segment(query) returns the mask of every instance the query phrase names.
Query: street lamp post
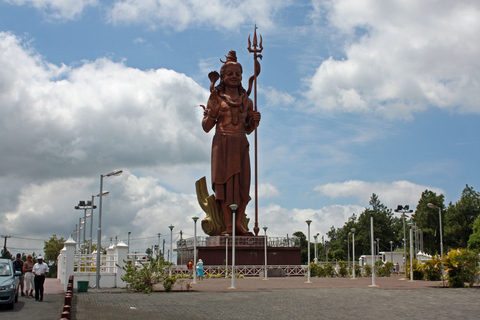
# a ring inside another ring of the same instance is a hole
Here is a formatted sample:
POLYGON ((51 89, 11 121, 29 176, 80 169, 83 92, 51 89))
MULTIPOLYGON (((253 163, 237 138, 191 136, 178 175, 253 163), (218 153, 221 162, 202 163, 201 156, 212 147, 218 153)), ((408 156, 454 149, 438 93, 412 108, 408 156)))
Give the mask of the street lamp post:
POLYGON ((407 260, 406 251, 406 225, 405 221, 406 213, 411 213, 414 211, 411 209, 409 209, 409 205, 403 205, 405 206, 399 205, 396 207, 398 208, 393 211, 398 212, 402 212, 403 224, 403 232, 404 230, 403 236, 403 240, 404 252, 403 261, 405 273, 405 279, 406 277, 406 258, 407 260))
POLYGON ((229 277, 228 276, 228 240, 229 234, 227 234, 229 233, 225 234, 226 246, 226 261, 225 278, 229 277))
POLYGON ((375 281, 375 266, 374 259, 373 259, 375 251, 374 242, 374 227, 373 220, 374 210, 371 209, 367 211, 370 213, 371 227, 371 245, 372 263, 372 282, 371 287, 376 286, 375 281))
POLYGON ((352 253, 353 271, 353 279, 355 279, 355 228, 353 228, 351 229, 352 235, 352 253))
POLYGON ((347 253, 348 251, 347 258, 347 269, 349 273, 350 267, 350 248, 349 241, 351 233, 350 231, 347 235, 347 250, 348 248, 347 253))
POLYGON ((267 273, 267 227, 265 226, 264 225, 263 229, 265 233, 264 246, 265 261, 264 272, 264 279, 262 280, 268 280, 267 273))
POLYGON ((430 208, 437 208, 439 211, 439 216, 440 240, 440 253, 442 259, 443 257, 443 241, 442 226, 442 222, 441 207, 439 206, 437 206, 432 203, 428 203, 427 206, 430 208))
MULTIPOLYGON (((94 211, 92 211, 98 207, 94 205, 94 199, 95 197, 99 197, 101 195, 97 194, 99 195, 92 195, 91 206, 91 217, 90 240, 89 249, 90 255, 93 251, 92 252, 93 237, 93 221, 94 211)), ((106 196, 110 193, 107 191, 103 191, 103 196, 106 196)))
POLYGON ((414 223, 410 222, 408 224, 410 227, 410 281, 413 281, 413 224, 414 223))
POLYGON ((169 275, 170 279, 172 277, 172 273, 171 266, 173 263, 173 230, 174 226, 172 225, 170 225, 169 228, 171 230, 171 234, 170 249, 171 259, 169 267, 169 275))
POLYGON ((310 225, 312 221, 310 220, 306 220, 305 222, 307 223, 308 227, 308 246, 307 250, 308 254, 308 275, 306 284, 307 283, 311 283, 310 278, 311 274, 310 257, 310 225))
POLYGON ((391 255, 391 261, 393 264, 393 241, 388 242, 390 243, 391 255))
POLYGON ((235 284, 235 279, 236 275, 235 268, 235 244, 236 224, 236 210, 239 206, 235 204, 231 204, 230 207, 232 211, 233 226, 232 231, 232 278, 231 287, 228 289, 236 289, 235 284))
POLYGON ((196 278, 197 272, 196 268, 197 264, 197 246, 196 225, 198 219, 200 219, 196 216, 195 215, 192 219, 194 220, 194 260, 193 281, 192 283, 196 284, 196 278))
POLYGON ((103 187, 103 177, 118 176, 120 175, 124 172, 121 170, 115 170, 105 175, 100 175, 100 182, 99 205, 99 218, 98 227, 97 240, 96 275, 96 288, 100 290, 100 280, 101 258, 101 232, 102 210, 103 187))
POLYGON ((313 236, 314 238, 315 245, 314 250, 314 262, 316 265, 318 261, 317 256, 317 240, 318 234, 313 236))
POLYGON ((127 245, 128 243, 128 249, 127 253, 129 253, 130 245, 130 239, 131 233, 129 230, 128 235, 128 240, 127 245))

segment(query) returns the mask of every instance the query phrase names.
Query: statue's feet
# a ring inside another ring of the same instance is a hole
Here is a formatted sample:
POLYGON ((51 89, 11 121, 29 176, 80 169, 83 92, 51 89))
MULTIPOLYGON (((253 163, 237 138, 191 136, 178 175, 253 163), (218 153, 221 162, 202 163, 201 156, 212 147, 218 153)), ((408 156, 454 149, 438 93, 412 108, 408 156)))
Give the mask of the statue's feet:
POLYGON ((253 236, 253 233, 246 230, 241 226, 237 226, 236 229, 236 235, 243 236, 253 236))

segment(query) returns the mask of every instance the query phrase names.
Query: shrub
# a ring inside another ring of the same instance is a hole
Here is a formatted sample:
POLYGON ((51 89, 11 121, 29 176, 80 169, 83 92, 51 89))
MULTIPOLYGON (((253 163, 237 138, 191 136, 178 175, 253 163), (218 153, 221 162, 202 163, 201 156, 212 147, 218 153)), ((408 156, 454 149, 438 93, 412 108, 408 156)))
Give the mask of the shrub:
POLYGON ((361 275, 362 277, 362 267, 360 265, 356 264, 355 265, 355 275, 360 277, 361 275))
POLYGON ((169 292, 174 286, 177 280, 176 276, 168 277, 168 267, 172 264, 165 261, 160 256, 155 259, 151 258, 150 260, 140 265, 135 265, 130 261, 124 263, 126 264, 122 268, 126 273, 120 278, 127 283, 127 289, 139 292, 149 293, 153 291, 153 286, 162 280, 165 291, 169 292))
POLYGON ((372 266, 368 264, 364 264, 363 268, 363 272, 366 277, 371 276, 372 274, 372 266))
POLYGON ((329 263, 323 267, 323 273, 325 277, 334 277, 336 273, 335 270, 335 268, 329 263))
MULTIPOLYGON (((419 265, 417 259, 416 259, 414 260, 413 261, 413 280, 423 280, 424 278, 424 274, 422 265, 419 265)), ((406 277, 409 278, 410 276, 410 263, 407 263, 407 272, 406 277)))
POLYGON ((339 261, 338 264, 339 265, 338 272, 337 272, 339 276, 344 277, 348 274, 347 266, 345 262, 343 261, 339 261))
POLYGON ((470 287, 473 286, 479 271, 478 265, 479 261, 478 255, 471 251, 464 249, 459 249, 455 250, 451 250, 442 260, 446 270, 448 283, 450 287, 464 287, 467 282, 470 287))
MULTIPOLYGON (((377 266, 377 275, 381 277, 390 277, 392 273, 393 267, 393 263, 391 262, 387 262, 385 263, 380 265, 379 263, 377 266)), ((379 262, 381 262, 380 260, 379 262)))
POLYGON ((437 281, 441 280, 442 274, 442 269, 441 258, 437 255, 432 258, 432 259, 427 261, 422 265, 420 267, 424 275, 424 279, 431 281, 437 281))

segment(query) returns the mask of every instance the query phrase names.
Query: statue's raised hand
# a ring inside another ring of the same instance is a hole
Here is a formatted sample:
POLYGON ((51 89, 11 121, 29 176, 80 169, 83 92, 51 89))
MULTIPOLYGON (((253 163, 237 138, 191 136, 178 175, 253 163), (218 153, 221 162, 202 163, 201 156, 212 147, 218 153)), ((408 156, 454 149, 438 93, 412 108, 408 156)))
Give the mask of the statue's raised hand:
POLYGON ((214 118, 218 117, 219 112, 221 103, 221 101, 219 98, 218 91, 215 89, 214 89, 211 94, 208 101, 207 108, 210 109, 210 115, 214 118))

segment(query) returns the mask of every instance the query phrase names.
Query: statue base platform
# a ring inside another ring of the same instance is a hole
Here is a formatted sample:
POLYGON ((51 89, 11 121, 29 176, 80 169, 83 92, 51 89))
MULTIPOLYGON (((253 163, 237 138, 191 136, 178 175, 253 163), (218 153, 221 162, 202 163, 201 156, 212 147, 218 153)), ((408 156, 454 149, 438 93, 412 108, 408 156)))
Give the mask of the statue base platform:
MULTIPOLYGON (((227 238, 223 236, 212 236, 204 238, 197 239, 197 260, 202 259, 205 266, 209 265, 216 266, 225 265, 226 255, 228 250, 228 261, 230 265, 232 261, 232 237, 227 238)), ((267 241, 267 265, 301 265, 301 247, 297 246, 296 238, 271 238, 269 237, 267 241)), ((265 236, 240 236, 235 238, 235 265, 264 265, 265 261, 265 236)), ((189 261, 194 259, 193 248, 193 239, 185 239, 183 245, 178 242, 177 257, 177 265, 185 265, 189 261)))

